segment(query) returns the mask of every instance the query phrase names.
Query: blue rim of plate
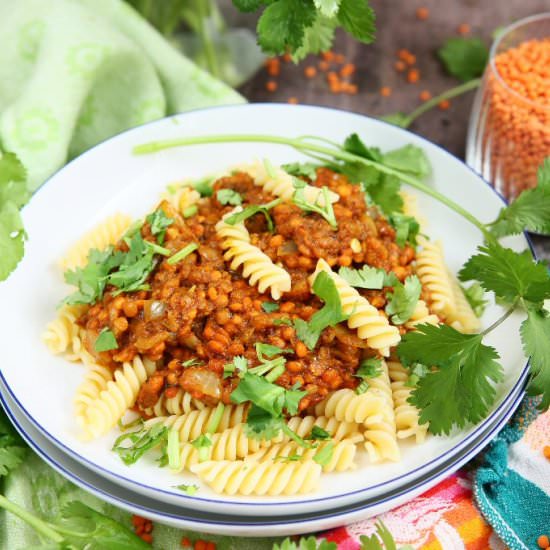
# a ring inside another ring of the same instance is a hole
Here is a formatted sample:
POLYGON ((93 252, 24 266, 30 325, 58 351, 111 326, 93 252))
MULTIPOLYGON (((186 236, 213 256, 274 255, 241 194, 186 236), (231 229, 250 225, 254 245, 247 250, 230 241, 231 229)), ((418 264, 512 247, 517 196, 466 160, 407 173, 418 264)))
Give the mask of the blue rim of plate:
MULTIPOLYGON (((138 482, 128 477, 113 472, 91 461, 77 453, 53 436, 32 417, 13 392, 0 368, 0 378, 6 390, 29 421, 51 442, 78 461, 109 477, 161 495, 165 494, 186 501, 199 501, 238 507, 264 505, 272 507, 279 506, 293 507, 293 506, 340 499, 393 484, 426 468, 435 462, 441 462, 451 454, 458 453, 473 439, 477 436, 482 428, 495 419, 509 403, 509 396, 526 382, 529 372, 529 361, 527 361, 516 382, 498 407, 489 415, 467 436, 451 449, 418 467, 390 480, 354 491, 326 497, 298 501, 266 503, 255 501, 232 501, 184 495, 138 482)), ((258 107, 305 109, 333 111, 371 120, 414 137, 429 146, 433 146, 465 167, 476 176, 507 206, 507 200, 479 174, 463 161, 436 144, 419 135, 382 120, 342 109, 311 105, 290 106, 283 103, 247 103, 243 104, 216 106, 196 109, 158 119, 127 130, 104 140, 72 160, 57 171, 35 190, 33 197, 53 179, 70 166, 99 147, 119 137, 164 121, 193 114, 224 109, 243 109, 258 107)), ((528 233, 523 233, 532 256, 538 259, 528 233)))
MULTIPOLYGON (((443 465, 437 471, 415 481, 402 490, 395 490, 382 497, 372 497, 366 501, 337 508, 327 513, 317 512, 296 515, 309 516, 303 518, 279 520, 263 520, 262 516, 257 516, 260 521, 254 523, 216 520, 207 520, 159 511, 143 505, 139 505, 101 489, 82 479, 59 463, 40 448, 20 424, 10 407, 6 402, 5 398, 0 392, 0 403, 13 424, 26 442, 37 455, 61 475, 81 488, 96 496, 101 495, 105 497, 110 501, 116 501, 122 507, 131 510, 136 510, 174 520, 187 521, 207 525, 237 525, 241 527, 256 527, 306 523, 311 521, 335 518, 363 510, 368 510, 371 506, 381 504, 398 498, 417 489, 421 486, 429 483, 435 478, 453 473, 490 443, 509 420, 521 403, 525 395, 524 391, 520 390, 508 410, 489 430, 489 434, 483 434, 479 436, 480 441, 463 454, 458 453, 443 465)), ((105 481, 100 475, 92 471, 92 475, 97 475, 105 481)), ((217 517, 224 514, 210 514, 217 517)), ((130 488, 125 490, 131 492, 130 488)))

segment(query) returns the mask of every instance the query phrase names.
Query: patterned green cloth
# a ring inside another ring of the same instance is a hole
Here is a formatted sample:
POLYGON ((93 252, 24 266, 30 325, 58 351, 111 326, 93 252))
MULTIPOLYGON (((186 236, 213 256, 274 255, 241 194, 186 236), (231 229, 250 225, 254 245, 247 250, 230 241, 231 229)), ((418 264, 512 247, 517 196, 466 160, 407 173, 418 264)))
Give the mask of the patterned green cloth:
POLYGON ((6 149, 16 153, 28 169, 30 186, 33 190, 67 161, 99 142, 128 128, 174 113, 205 106, 244 102, 243 98, 230 88, 201 70, 169 45, 151 26, 121 0, 0 0, 0 36, 2 40, 0 51, 0 143, 6 149))

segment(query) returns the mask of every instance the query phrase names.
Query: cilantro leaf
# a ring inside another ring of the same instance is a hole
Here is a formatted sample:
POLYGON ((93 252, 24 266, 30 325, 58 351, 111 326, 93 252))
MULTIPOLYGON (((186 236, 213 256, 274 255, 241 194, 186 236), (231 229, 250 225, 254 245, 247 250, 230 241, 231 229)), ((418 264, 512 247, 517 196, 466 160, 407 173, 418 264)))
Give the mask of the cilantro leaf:
POLYGON ((385 165, 403 172, 412 174, 422 179, 430 175, 431 171, 431 165, 423 149, 422 148, 409 144, 400 148, 389 151, 383 154, 381 162, 385 165))
POLYGON ((472 309, 477 317, 481 317, 486 309, 488 302, 484 297, 484 291, 482 286, 478 282, 474 282, 470 287, 466 288, 462 286, 462 289, 466 298, 472 309))
POLYGON ((376 147, 370 147, 366 146, 357 133, 353 133, 346 137, 343 146, 344 150, 358 156, 378 162, 383 162, 383 155, 380 149, 376 147))
POLYGON ((294 183, 295 191, 292 197, 293 203, 305 212, 314 212, 320 215, 330 224, 333 229, 337 229, 337 223, 334 212, 332 203, 330 199, 328 187, 324 186, 322 188, 323 204, 321 205, 318 198, 315 203, 310 203, 306 198, 304 190, 306 183, 302 180, 294 178, 294 183))
POLYGON ((330 440, 331 436, 329 432, 328 432, 322 428, 316 425, 314 425, 311 431, 310 436, 305 439, 316 440, 330 440))
POLYGON ((387 216, 393 213, 402 211, 403 207, 403 200, 400 193, 401 184, 396 176, 380 173, 376 182, 369 184, 362 182, 362 186, 364 191, 370 198, 381 210, 387 216))
POLYGON ((5 476, 20 465, 26 454, 26 448, 19 446, 5 445, 0 436, 0 477, 5 476))
POLYGON ((337 23, 336 19, 330 18, 318 12, 313 23, 313 24, 305 29, 302 43, 300 47, 295 50, 292 56, 293 61, 297 62, 303 59, 309 54, 317 54, 323 51, 330 50, 334 39, 335 30, 337 23))
POLYGON ((264 51, 271 54, 283 54, 288 46, 293 51, 297 49, 303 44, 305 29, 313 24, 316 16, 316 10, 312 0, 302 0, 298 2, 291 0, 275 0, 265 9, 260 18, 257 26, 258 42, 264 51))
POLYGON ((113 445, 112 450, 119 455, 120 459, 127 465, 131 465, 135 463, 148 451, 158 446, 162 443, 166 441, 168 434, 168 428, 161 423, 158 423, 149 428, 145 428, 132 432, 124 433, 116 439, 113 445))
POLYGON ((275 417, 281 416, 285 401, 285 389, 282 387, 267 381, 264 377, 246 372, 243 376, 238 386, 231 394, 231 401, 238 404, 249 401, 266 411, 275 417))
POLYGON ((345 267, 340 267, 338 274, 352 286, 356 288, 373 289, 381 289, 385 286, 392 286, 396 281, 395 274, 386 272, 385 270, 376 268, 365 264, 361 269, 356 269, 345 267))
POLYGON ((61 521, 52 527, 58 530, 63 536, 66 542, 77 548, 88 547, 91 540, 94 548, 107 548, 119 550, 144 550, 151 547, 127 527, 105 515, 98 512, 79 501, 72 501, 63 507, 61 513, 61 521))
POLYGON ((400 283, 395 284, 393 288, 393 292, 387 294, 389 301, 385 309, 386 313, 391 319, 392 323, 398 325, 403 324, 410 319, 414 311, 420 297, 422 287, 418 277, 414 275, 407 277, 404 284, 400 283))
POLYGON ((375 16, 373 11, 369 5, 368 0, 341 0, 340 6, 337 15, 338 20, 342 27, 356 39, 364 43, 369 43, 373 42, 375 35, 375 16))
POLYGON ((396 244, 401 247, 405 246, 408 241, 413 245, 416 245, 417 241, 417 237, 420 230, 420 226, 417 220, 413 217, 394 212, 389 217, 390 222, 396 231, 396 244))
POLYGON ((231 376, 236 372, 241 378, 248 369, 248 360, 243 356, 235 356, 232 362, 225 365, 224 370, 223 378, 227 378, 231 376))
POLYGON ((281 431, 283 421, 282 417, 274 416, 269 412, 253 403, 250 407, 247 416, 245 428, 245 433, 250 437, 257 439, 261 439, 270 440, 277 436, 281 431))
POLYGON ((194 182, 193 182, 192 186, 196 191, 200 193, 201 197, 210 197, 213 193, 213 189, 212 185, 215 179, 211 177, 206 177, 194 182))
POLYGON ((360 384, 356 388, 356 394, 362 394, 366 392, 369 386, 368 379, 378 377, 381 373, 382 364, 382 360, 378 358, 370 358, 363 361, 362 362, 356 372, 353 376, 360 378, 361 380, 360 384))
POLYGON ((259 213, 263 214, 265 216, 268 226, 268 231, 273 231, 273 222, 269 213, 269 210, 282 202, 282 199, 275 199, 275 200, 265 204, 259 205, 250 205, 239 212, 237 212, 225 218, 225 222, 230 225, 234 225, 243 222, 247 219, 259 213))
POLYGON ((415 387, 420 379, 426 375, 430 370, 427 366, 420 363, 414 363, 409 366, 409 375, 407 381, 405 382, 405 386, 410 387, 415 387))
POLYGON ((538 169, 538 183, 537 187, 523 191, 509 206, 502 208, 495 222, 489 225, 494 235, 498 237, 520 233, 526 230, 550 235, 550 157, 547 157, 538 169))
POLYGON ((278 304, 274 302, 264 301, 266 302, 262 302, 261 306, 264 312, 269 313, 275 312, 279 310, 279 304, 278 304))
POLYGON ((494 348, 484 345, 480 334, 467 335, 459 332, 447 325, 435 325, 424 324, 416 326, 416 330, 404 335, 397 348, 397 352, 403 364, 420 363, 437 367, 421 378, 408 401, 420 409, 420 423, 430 422, 430 432, 437 434, 450 432, 451 428, 455 425, 461 428, 468 422, 476 423, 485 417, 495 398, 494 383, 501 381, 503 377, 502 368, 498 362, 499 356, 494 348))
POLYGON ((287 348, 284 349, 277 346, 264 343, 260 342, 256 342, 255 347, 256 351, 259 361, 264 362, 266 357, 271 358, 277 355, 288 353, 292 353, 294 350, 287 348))
POLYGON ((330 441, 330 442, 322 446, 322 448, 316 452, 317 453, 313 456, 313 460, 322 466, 327 466, 332 459, 334 450, 334 442, 330 441))
POLYGON ((157 241, 159 244, 163 244, 167 228, 174 223, 173 219, 168 217, 162 209, 163 208, 159 208, 150 214, 146 217, 146 221, 150 224, 151 232, 153 236, 157 236, 157 241))
POLYGON ((16 203, 9 201, 0 206, 0 281, 6 280, 9 275, 17 266, 24 254, 24 242, 26 235, 23 227, 23 223, 16 203))
POLYGON ((402 128, 407 128, 411 125, 411 120, 410 116, 402 112, 395 112, 380 117, 379 119, 389 123, 402 128))
POLYGON ((489 50, 480 38, 450 38, 445 43, 437 52, 438 57, 439 57, 448 73, 463 81, 467 81, 482 75, 489 58, 489 50))
POLYGON ((181 485, 176 485, 175 488, 176 488, 184 493, 189 496, 193 496, 198 492, 199 488, 198 486, 193 484, 189 485, 185 484, 179 484, 181 485))
POLYGON ((314 331, 310 326, 307 321, 297 318, 299 319, 295 319, 293 323, 297 338, 305 344, 308 349, 313 350, 316 345, 320 335, 320 332, 314 331))
POLYGON ((466 263, 459 273, 459 278, 463 281, 478 280, 485 290, 494 292, 496 297, 508 303, 513 303, 518 297, 536 303, 550 297, 550 280, 547 269, 543 264, 534 262, 529 251, 518 253, 495 242, 478 247, 479 254, 472 256, 466 263))
POLYGON ((528 390, 529 395, 535 395, 542 394, 542 401, 539 407, 543 410, 547 409, 550 405, 550 318, 544 311, 533 308, 528 308, 527 312, 528 316, 526 320, 522 323, 520 331, 524 350, 526 355, 530 358, 531 378, 528 390))
POLYGON ((337 13, 341 0, 314 0, 315 6, 320 13, 325 16, 329 18, 333 17, 337 13))
POLYGON ((264 2, 264 0, 233 0, 233 4, 242 12, 252 12, 257 10, 264 2))
POLYGON ((217 191, 216 197, 219 202, 223 205, 242 205, 242 198, 240 194, 232 189, 221 189, 217 191))
POLYGON ((99 334, 94 344, 95 351, 100 352, 108 351, 119 348, 116 338, 114 334, 108 327, 104 327, 99 334))
POLYGON ((316 169, 317 165, 313 163, 300 163, 296 162, 294 163, 285 164, 281 166, 285 171, 291 175, 298 177, 299 176, 304 176, 314 181, 317 177, 316 169))

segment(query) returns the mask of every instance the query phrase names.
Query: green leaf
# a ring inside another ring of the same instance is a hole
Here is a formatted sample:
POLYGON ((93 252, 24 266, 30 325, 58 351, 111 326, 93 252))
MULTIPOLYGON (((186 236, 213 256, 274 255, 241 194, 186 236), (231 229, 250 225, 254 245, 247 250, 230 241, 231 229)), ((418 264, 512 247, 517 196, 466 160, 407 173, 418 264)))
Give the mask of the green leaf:
POLYGON ((285 171, 291 175, 298 177, 303 175, 311 180, 316 180, 317 176, 316 170, 318 165, 311 163, 300 163, 296 162, 294 163, 285 164, 281 166, 285 171))
POLYGON ((403 200, 400 193, 401 185, 397 177, 386 174, 380 174, 378 181, 373 184, 363 186, 364 190, 371 199, 381 210, 387 216, 397 212, 402 212, 403 206, 403 200))
POLYGON ((264 301, 266 302, 262 302, 261 306, 264 312, 269 313, 275 312, 279 310, 279 304, 278 304, 274 302, 264 301))
POLYGON ((409 144, 400 148, 392 150, 383 154, 382 163, 387 166, 403 172, 413 174, 419 178, 423 179, 430 175, 431 171, 431 165, 423 149, 422 148, 409 144))
POLYGON ((494 224, 490 224, 491 230, 495 236, 502 237, 507 235, 518 234, 526 230, 550 235, 550 157, 547 157, 538 169, 538 183, 537 187, 523 191, 509 206, 502 208, 494 224))
POLYGON ((331 434, 320 427, 315 425, 312 429, 309 437, 305 438, 307 439, 314 440, 330 440, 331 438, 331 434))
POLYGON ((422 286, 417 276, 408 276, 404 284, 398 282, 393 288, 393 293, 387 293, 389 301, 385 308, 386 314, 390 317, 393 324, 398 325, 403 324, 410 319, 417 305, 422 290, 422 286))
POLYGON ((288 46, 293 52, 302 46, 304 39, 305 29, 313 25, 316 15, 316 10, 312 0, 301 0, 297 2, 293 0, 275 0, 265 9, 260 18, 257 25, 258 41, 264 51, 271 54, 284 54, 288 46))
POLYGON ((420 379, 408 401, 420 409, 420 423, 430 422, 429 430, 434 434, 449 433, 453 426, 464 427, 467 422, 477 423, 486 416, 495 398, 494 384, 503 379, 503 371, 497 360, 499 356, 495 349, 482 343, 482 335, 477 334, 469 335, 460 333, 450 326, 422 324, 417 326, 415 330, 404 335, 397 348, 397 353, 404 364, 420 363, 437 367, 420 379))
POLYGON ((332 18, 338 11, 341 0, 314 0, 315 6, 320 13, 328 18, 332 18))
POLYGON ((5 437, 0 437, 0 477, 5 476, 18 467, 26 456, 26 448, 22 446, 15 446, 6 444, 7 441, 12 441, 5 437))
POLYGON ((0 281, 4 281, 17 266, 24 254, 24 246, 25 234, 22 221, 16 203, 12 202, 7 202, 0 206, 0 281))
POLYGON ((74 548, 85 548, 96 549, 109 548, 109 550, 129 550, 150 549, 150 545, 145 542, 128 528, 121 524, 78 501, 72 501, 63 507, 61 512, 62 520, 54 528, 60 531, 68 543, 72 544, 74 548))
POLYGON ((322 447, 313 457, 314 461, 322 466, 326 466, 332 459, 334 451, 334 443, 332 441, 322 447))
POLYGON ((513 303, 518 297, 538 304, 550 296, 550 280, 546 266, 540 263, 534 262, 531 253, 527 250, 520 253, 504 247, 495 242, 487 245, 478 247, 479 253, 470 258, 459 273, 459 278, 463 281, 478 280, 485 290, 494 292, 496 297, 508 303, 513 303))
POLYGON ((163 210, 160 208, 151 213, 146 217, 146 221, 150 224, 151 232, 153 236, 157 236, 157 241, 159 244, 163 244, 167 228, 174 223, 173 219, 168 217, 163 210))
POLYGON ((26 169, 15 154, 10 152, 2 152, 0 149, 0 187, 11 182, 25 182, 27 175, 26 169))
POLYGON ((344 150, 358 156, 378 162, 383 162, 383 155, 379 148, 366 146, 357 133, 352 133, 345 139, 343 147, 344 150))
POLYGON ((482 75, 489 58, 489 51, 481 39, 477 38, 450 38, 445 43, 437 52, 438 57, 440 58, 447 72, 463 81, 467 81, 482 75))
POLYGON ((269 213, 269 210, 282 202, 282 199, 275 199, 275 200, 265 204, 259 205, 252 205, 248 206, 241 211, 233 214, 225 218, 225 222, 230 225, 234 225, 243 222, 247 219, 259 213, 263 214, 265 216, 268 226, 268 231, 273 231, 273 222, 269 213))
POLYGON ((293 350, 289 348, 284 349, 270 344, 258 342, 255 345, 256 353, 259 361, 264 362, 266 361, 265 357, 271 358, 277 355, 289 353, 293 353, 293 350))
POLYGON ((99 334, 94 344, 94 348, 96 352, 103 352, 119 348, 116 338, 114 334, 108 327, 104 327, 99 334))
POLYGON ((213 192, 213 188, 212 186, 214 179, 210 177, 206 177, 192 183, 193 188, 200 193, 201 197, 208 197, 212 196, 213 192))
POLYGON ((410 126, 411 122, 410 116, 402 112, 395 112, 379 117, 379 119, 399 127, 403 128, 407 128, 410 126))
POLYGON ((269 412, 259 407, 253 403, 250 407, 247 416, 245 428, 245 432, 247 436, 257 439, 262 439, 269 440, 275 438, 281 431, 283 422, 283 418, 279 416, 274 416, 269 412))
POLYGON ((368 378, 376 378, 382 374, 382 360, 379 358, 373 358, 375 357, 363 360, 354 375, 355 376, 363 379, 368 378))
POLYGON ((461 287, 467 300, 471 307, 477 317, 481 317, 486 309, 488 302, 484 297, 485 293, 482 286, 478 282, 474 282, 470 287, 466 288, 462 286, 461 287))
POLYGON ((408 242, 415 246, 417 243, 417 237, 420 230, 420 226, 417 220, 413 217, 394 212, 389 217, 390 222, 396 231, 396 244, 402 248, 408 242))
POLYGON ((216 197, 218 201, 223 205, 242 205, 242 198, 240 194, 232 189, 221 189, 217 191, 216 197))
POLYGON ((264 5, 264 0, 232 0, 234 5, 242 12, 253 12, 257 10, 263 3, 264 5))
POLYGON ((323 51, 330 50, 333 42, 336 25, 336 20, 327 17, 320 13, 318 13, 315 18, 313 24, 305 29, 303 38, 302 45, 295 50, 292 56, 294 62, 300 61, 310 54, 317 54, 323 51))
POLYGON ((337 229, 337 223, 334 212, 332 203, 330 199, 328 187, 322 186, 323 206, 319 202, 318 198, 315 203, 310 203, 306 198, 304 191, 306 184, 303 180, 295 178, 294 183, 295 191, 292 197, 293 203, 305 212, 314 212, 320 215, 330 224, 333 229, 337 229))
POLYGON ((236 372, 241 378, 244 373, 248 371, 248 360, 243 356, 235 356, 232 362, 225 365, 224 368, 224 373, 223 377, 227 378, 231 376, 236 372))
POLYGON ((543 311, 532 308, 527 309, 528 318, 522 323, 520 331, 525 354, 530 358, 531 377, 527 392, 531 395, 542 395, 541 409, 546 410, 550 405, 550 317, 543 311))
POLYGON ((285 388, 269 382, 261 376, 245 372, 238 386, 231 394, 231 401, 238 404, 250 401, 275 417, 281 416, 285 401, 285 388))
POLYGON ((148 451, 159 446, 166 441, 168 434, 168 428, 161 423, 157 423, 150 428, 145 428, 132 432, 122 434, 115 440, 112 450, 117 453, 123 462, 127 465, 131 465, 135 463, 148 451))
POLYGON ((340 267, 338 274, 341 277, 352 286, 356 288, 373 289, 381 289, 385 286, 393 286, 397 280, 395 274, 386 272, 384 269, 375 268, 365 264, 361 269, 356 269, 345 267, 340 267))
POLYGON ((370 43, 374 41, 375 33, 375 15, 367 0, 341 0, 340 7, 338 11, 337 16, 339 22, 345 30, 358 40, 364 43, 370 43))
POLYGON ((175 487, 184 493, 189 496, 193 496, 199 491, 199 487, 198 486, 193 484, 189 485, 185 484, 179 484, 181 485, 176 485, 175 487))

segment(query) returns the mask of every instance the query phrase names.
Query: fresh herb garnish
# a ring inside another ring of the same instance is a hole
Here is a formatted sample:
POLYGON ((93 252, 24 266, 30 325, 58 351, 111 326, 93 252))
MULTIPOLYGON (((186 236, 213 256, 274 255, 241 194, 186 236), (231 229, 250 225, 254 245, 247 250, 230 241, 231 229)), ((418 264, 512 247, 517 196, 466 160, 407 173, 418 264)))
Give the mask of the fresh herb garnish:
POLYGON ((448 73, 465 82, 482 75, 489 57, 489 50, 480 38, 461 38, 457 37, 448 39, 443 46, 439 49, 437 53, 444 65, 448 73))
POLYGON ((393 324, 398 325, 403 324, 409 320, 413 314, 421 294, 422 286, 417 276, 408 276, 404 284, 398 282, 393 285, 393 292, 387 294, 388 302, 385 309, 386 314, 390 317, 393 324))
POLYGON ((235 356, 232 362, 225 365, 223 377, 227 378, 231 376, 236 373, 241 377, 248 371, 248 363, 247 359, 243 356, 235 356))
POLYGON ((148 451, 160 445, 165 442, 168 435, 168 428, 161 423, 157 423, 149 428, 145 428, 132 432, 122 434, 115 440, 112 450, 117 453, 123 462, 127 465, 131 465, 135 463, 148 451))
POLYGON ((269 231, 272 232, 274 228, 273 221, 268 211, 282 202, 282 199, 276 199, 268 203, 261 205, 249 205, 241 211, 233 214, 225 218, 225 222, 230 225, 234 225, 243 222, 247 219, 259 213, 263 214, 266 219, 269 231))
POLYGON ((467 300, 475 314, 478 318, 482 316, 487 306, 488 302, 485 298, 485 293, 482 286, 478 282, 474 282, 467 288, 461 286, 462 289, 467 300))
POLYGON ((190 443, 198 450, 199 460, 201 462, 208 460, 211 452, 210 448, 213 444, 211 439, 206 434, 202 434, 190 443))
POLYGON ((5 476, 21 464, 26 455, 27 449, 26 445, 10 423, 4 414, 0 409, 0 477, 5 476))
POLYGON ((264 343, 256 342, 255 347, 258 359, 261 363, 266 361, 265 357, 271 358, 277 355, 284 354, 293 353, 293 350, 289 348, 281 348, 277 346, 264 343))
POLYGON ((214 411, 211 415, 205 430, 205 433, 210 434, 216 432, 219 426, 222 419, 225 408, 225 405, 221 402, 219 402, 216 407, 214 411))
POLYGON ((184 259, 200 247, 197 243, 190 243, 177 252, 167 260, 167 264, 174 265, 184 259))
POLYGON ((294 177, 304 176, 308 178, 313 181, 317 178, 316 170, 319 165, 311 163, 300 163, 296 162, 282 165, 281 168, 291 175, 296 176, 294 177))
POLYGON ((242 198, 240 194, 232 189, 221 189, 217 191, 216 196, 218 202, 223 205, 242 205, 242 198))
POLYGON ((279 310, 279 304, 278 304, 274 302, 264 301, 266 302, 262 302, 261 306, 264 312, 269 313, 275 312, 279 310))
POLYGON ((402 248, 409 241, 414 247, 417 243, 416 238, 420 230, 420 226, 418 222, 414 217, 408 216, 398 213, 394 213, 390 215, 389 220, 396 232, 396 244, 402 248))
POLYGON ((179 437, 179 429, 169 428, 167 438, 167 449, 166 447, 169 468, 175 470, 179 470, 181 467, 181 459, 179 437))
POLYGON ((332 203, 330 199, 329 187, 323 186, 315 203, 310 203, 306 198, 304 190, 307 184, 302 180, 295 178, 293 184, 294 182, 295 191, 292 198, 294 204, 305 212, 314 212, 320 215, 330 224, 333 229, 337 229, 337 224, 332 203), (323 200, 322 205, 320 200, 321 196, 323 200))
POLYGON ((322 466, 327 466, 332 459, 334 451, 334 442, 330 442, 323 445, 316 453, 313 457, 313 460, 322 466))
POLYGON ((100 332, 94 344, 94 348, 96 352, 103 352, 119 348, 116 338, 114 334, 108 327, 104 327, 100 332))
POLYGON ((164 242, 166 231, 167 228, 174 223, 173 219, 168 217, 163 210, 160 208, 147 216, 146 220, 150 225, 152 235, 157 237, 158 244, 162 245, 164 242))
POLYGON ((190 485, 186 484, 175 485, 174 487, 179 490, 186 494, 188 496, 193 496, 198 492, 199 488, 197 485, 191 484, 190 485))
POLYGON ((275 326, 285 325, 286 326, 292 326, 293 324, 292 320, 287 318, 277 318, 272 321, 275 326))
POLYGON ((382 360, 378 358, 370 358, 362 361, 354 376, 362 380, 355 390, 357 394, 362 394, 366 392, 369 386, 368 381, 369 378, 377 378, 382 372, 382 360))
POLYGON ((193 204, 188 206, 182 211, 182 216, 186 219, 192 217, 197 214, 198 210, 197 204, 193 204))
POLYGON ((410 387, 415 387, 418 383, 418 381, 428 373, 430 369, 427 366, 420 363, 413 363, 409 368, 409 375, 407 381, 405 382, 405 386, 410 387))
POLYGON ((193 182, 192 186, 196 191, 200 193, 201 197, 210 197, 213 193, 213 189, 212 185, 215 179, 211 177, 206 177, 194 182, 193 182))
POLYGON ((386 272, 385 270, 372 267, 368 265, 364 265, 361 269, 356 269, 345 267, 340 267, 338 274, 341 277, 352 286, 356 288, 373 289, 381 289, 386 286, 393 286, 399 281, 393 272, 386 272))
POLYGON ((291 453, 293 454, 286 455, 282 455, 274 457, 273 461, 274 460, 282 462, 296 462, 301 460, 303 456, 297 453, 291 453))
POLYGON ((320 427, 315 425, 312 429, 310 435, 306 438, 304 439, 315 440, 329 440, 331 439, 331 435, 327 431, 320 427))

